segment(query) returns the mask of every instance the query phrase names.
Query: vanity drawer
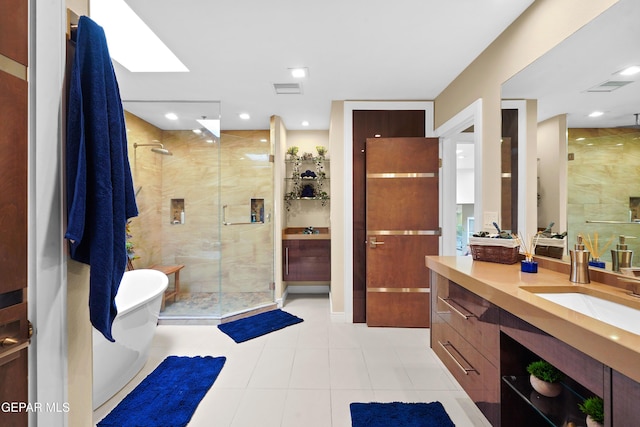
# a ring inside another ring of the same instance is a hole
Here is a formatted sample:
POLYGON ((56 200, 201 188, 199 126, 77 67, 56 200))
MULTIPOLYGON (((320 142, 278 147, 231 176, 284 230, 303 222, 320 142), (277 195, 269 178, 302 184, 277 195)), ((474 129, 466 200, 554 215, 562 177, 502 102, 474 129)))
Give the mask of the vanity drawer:
POLYGON ((491 363, 475 348, 459 334, 447 323, 438 323, 432 326, 432 348, 437 355, 466 392, 493 425, 499 425, 500 382, 498 368, 491 363))
POLYGON ((462 287, 441 277, 438 283, 436 300, 436 309, 439 316, 459 333, 472 345, 477 348, 493 363, 497 366, 499 358, 499 308, 462 287))

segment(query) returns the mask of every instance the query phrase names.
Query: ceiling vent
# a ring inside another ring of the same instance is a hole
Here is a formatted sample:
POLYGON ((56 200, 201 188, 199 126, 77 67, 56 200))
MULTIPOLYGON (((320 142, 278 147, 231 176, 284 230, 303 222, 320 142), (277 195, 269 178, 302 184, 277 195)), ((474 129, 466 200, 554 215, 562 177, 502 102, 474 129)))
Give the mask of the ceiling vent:
POLYGON ((611 92, 624 86, 628 84, 632 83, 632 81, 616 81, 610 80, 593 87, 587 90, 587 92, 611 92))
POLYGON ((297 83, 275 83, 273 84, 276 94, 302 94, 302 88, 301 84, 297 83))

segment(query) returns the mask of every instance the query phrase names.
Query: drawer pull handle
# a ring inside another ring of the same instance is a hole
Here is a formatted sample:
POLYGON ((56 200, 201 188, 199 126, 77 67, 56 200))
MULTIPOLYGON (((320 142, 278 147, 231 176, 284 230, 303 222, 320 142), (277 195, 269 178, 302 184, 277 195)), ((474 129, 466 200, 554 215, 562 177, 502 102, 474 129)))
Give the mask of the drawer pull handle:
POLYGON ((468 318, 476 317, 473 313, 467 312, 469 313, 464 313, 454 306, 451 302, 455 303, 452 299, 448 298, 443 298, 439 296, 438 295, 438 299, 448 306, 449 308, 462 317, 466 320, 470 319, 468 318))
POLYGON ((14 338, 8 337, 6 337, 0 341, 0 346, 2 347, 6 347, 14 345, 19 343, 19 340, 14 338))
MULTIPOLYGON (((470 372, 478 372, 472 366, 465 361, 465 363, 470 367, 464 367, 457 359, 448 348, 449 347, 453 348, 456 353, 460 354, 450 342, 443 343, 438 340, 439 344, 442 348, 463 372, 466 376, 470 372)), ((460 355, 463 360, 465 359, 460 355)))

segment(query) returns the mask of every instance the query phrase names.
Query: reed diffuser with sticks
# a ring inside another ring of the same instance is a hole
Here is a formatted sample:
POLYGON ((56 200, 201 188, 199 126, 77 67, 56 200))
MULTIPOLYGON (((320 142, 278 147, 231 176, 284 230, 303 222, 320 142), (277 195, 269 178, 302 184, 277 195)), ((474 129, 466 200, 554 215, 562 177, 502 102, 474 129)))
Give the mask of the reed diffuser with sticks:
POLYGON ((583 239, 583 242, 588 251, 591 253, 591 259, 589 262, 589 266, 601 268, 605 268, 605 262, 600 260, 600 256, 604 253, 614 240, 614 235, 601 247, 599 245, 598 234, 596 231, 592 242, 591 237, 588 233, 586 236, 586 240, 583 239))
POLYGON ((528 273, 537 273, 538 269, 538 263, 533 260, 533 256, 535 249, 535 238, 528 239, 528 235, 523 238, 522 234, 515 237, 519 244, 521 252, 525 255, 525 259, 521 261, 521 271, 528 273))

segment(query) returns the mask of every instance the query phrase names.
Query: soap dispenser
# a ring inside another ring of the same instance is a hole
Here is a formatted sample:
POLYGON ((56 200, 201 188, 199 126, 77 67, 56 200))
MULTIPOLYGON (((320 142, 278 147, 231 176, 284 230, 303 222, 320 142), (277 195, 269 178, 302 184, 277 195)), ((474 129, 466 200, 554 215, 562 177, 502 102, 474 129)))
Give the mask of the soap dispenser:
POLYGON ((586 284, 590 283, 589 272, 589 264, 590 253, 586 250, 582 240, 582 236, 578 235, 576 244, 574 249, 570 250, 571 269, 570 274, 570 281, 576 283, 586 284))
POLYGON ((620 234, 618 245, 617 243, 616 248, 611 250, 612 264, 612 270, 619 273, 621 268, 627 268, 631 267, 633 255, 633 251, 629 250, 627 245, 625 242, 625 236, 620 234))

